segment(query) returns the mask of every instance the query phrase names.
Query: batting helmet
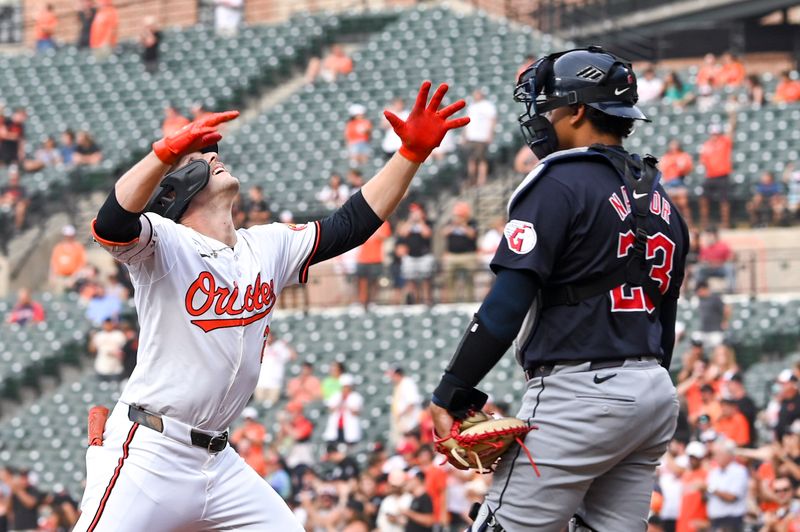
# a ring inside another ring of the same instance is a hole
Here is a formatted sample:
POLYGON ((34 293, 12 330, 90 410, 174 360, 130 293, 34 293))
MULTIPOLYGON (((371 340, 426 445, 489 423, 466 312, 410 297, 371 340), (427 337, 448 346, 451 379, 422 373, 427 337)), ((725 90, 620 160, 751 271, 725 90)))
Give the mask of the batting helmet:
POLYGON ((537 156, 541 158, 557 150, 558 144, 554 128, 544 114, 559 107, 576 104, 584 104, 606 114, 636 120, 649 120, 635 104, 638 100, 637 81, 630 62, 605 51, 598 45, 556 53, 538 60, 521 73, 515 89, 514 100, 527 106, 525 112, 519 116, 520 125, 527 144, 537 156))
POLYGON ((186 210, 192 198, 206 186, 210 178, 210 165, 205 159, 196 159, 184 166, 166 175, 163 179, 151 198, 145 210, 162 216, 178 222, 186 210))

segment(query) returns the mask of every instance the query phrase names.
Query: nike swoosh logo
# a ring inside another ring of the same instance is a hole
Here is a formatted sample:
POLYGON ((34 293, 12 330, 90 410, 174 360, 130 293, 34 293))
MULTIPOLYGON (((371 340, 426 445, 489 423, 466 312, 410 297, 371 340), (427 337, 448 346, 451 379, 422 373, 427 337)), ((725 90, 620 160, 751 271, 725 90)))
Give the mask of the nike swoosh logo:
POLYGON ((600 384, 617 376, 616 372, 613 374, 607 375, 603 377, 599 377, 596 373, 594 379, 594 383, 596 384, 600 384))
POLYGON ((625 88, 621 90, 619 89, 615 89, 615 95, 620 95, 624 93, 629 90, 630 86, 625 88))
POLYGON ((647 196, 647 193, 639 193, 633 192, 633 194, 632 194, 634 199, 639 199, 643 197, 647 196))

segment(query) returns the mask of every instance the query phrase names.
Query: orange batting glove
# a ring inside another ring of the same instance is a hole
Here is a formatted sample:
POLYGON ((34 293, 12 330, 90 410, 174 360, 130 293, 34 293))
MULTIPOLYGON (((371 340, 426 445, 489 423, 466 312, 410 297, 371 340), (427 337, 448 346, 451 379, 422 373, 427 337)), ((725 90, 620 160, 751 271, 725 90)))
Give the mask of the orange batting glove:
POLYGON ((234 119, 239 116, 239 111, 234 110, 218 113, 212 113, 188 124, 172 134, 153 143, 152 148, 157 157, 165 164, 172 165, 182 156, 212 145, 218 142, 222 137, 216 128, 220 124, 234 119))
POLYGON ((449 120, 446 119, 465 107, 464 99, 460 100, 442 109, 438 109, 448 89, 448 84, 440 84, 430 101, 426 107, 431 81, 426 81, 422 84, 413 108, 405 122, 390 111, 385 110, 384 115, 402 141, 399 153, 408 160, 417 163, 423 163, 433 150, 440 145, 447 131, 465 126, 471 120, 467 117, 463 117, 449 120))

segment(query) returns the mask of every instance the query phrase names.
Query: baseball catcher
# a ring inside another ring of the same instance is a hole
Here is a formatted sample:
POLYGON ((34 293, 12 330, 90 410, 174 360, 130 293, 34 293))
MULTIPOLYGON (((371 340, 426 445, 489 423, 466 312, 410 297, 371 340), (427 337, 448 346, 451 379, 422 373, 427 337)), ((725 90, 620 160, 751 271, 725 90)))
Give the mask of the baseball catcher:
POLYGON ((537 61, 520 74, 513 98, 524 107, 519 120, 527 144, 541 161, 510 196, 504 237, 491 264, 497 280, 474 317, 433 394, 431 407, 440 448, 454 465, 483 467, 503 448, 485 504, 475 511, 472 531, 560 532, 575 515, 584 529, 603 531, 645 531, 655 467, 675 429, 679 404, 668 371, 673 350, 677 304, 689 242, 687 227, 661 186, 655 158, 631 154, 621 146, 637 120, 648 119, 637 106, 637 80, 630 63, 596 46, 552 54, 537 61), (463 430, 488 397, 476 387, 512 344, 528 385, 517 418, 498 427, 480 428, 489 419, 463 430))

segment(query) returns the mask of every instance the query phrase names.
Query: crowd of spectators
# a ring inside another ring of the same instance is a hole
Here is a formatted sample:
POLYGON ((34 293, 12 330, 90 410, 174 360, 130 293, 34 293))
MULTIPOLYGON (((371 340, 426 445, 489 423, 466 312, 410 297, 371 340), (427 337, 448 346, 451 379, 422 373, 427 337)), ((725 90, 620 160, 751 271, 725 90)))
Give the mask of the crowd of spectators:
POLYGON ((50 493, 46 493, 37 488, 36 475, 27 469, 6 467, 0 469, 0 531, 68 532, 75 524, 79 515, 78 504, 65 489, 57 489, 50 493))
POLYGON ((677 377, 677 389, 681 405, 678 429, 657 470, 657 482, 652 505, 653 519, 661 527, 653 530, 698 532, 705 531, 741 531, 748 530, 764 532, 792 531, 800 528, 800 420, 799 367, 785 369, 778 375, 765 408, 760 410, 745 388, 743 376, 732 348, 712 334, 692 340, 692 345, 682 356, 682 369, 677 377))
POLYGON ((65 129, 61 135, 60 142, 56 142, 55 138, 47 137, 32 152, 28 149, 26 141, 26 124, 28 117, 27 110, 21 107, 14 109, 10 115, 6 116, 4 107, 0 104, 0 169, 4 169, 6 180, 0 187, 0 214, 7 215, 1 218, 3 227, 0 231, 0 244, 4 249, 9 238, 26 227, 32 198, 25 184, 25 174, 50 168, 62 170, 70 170, 77 167, 96 165, 102 161, 102 151, 88 131, 78 131, 77 136, 71 129, 65 129), (6 219, 12 222, 5 227, 6 219))

